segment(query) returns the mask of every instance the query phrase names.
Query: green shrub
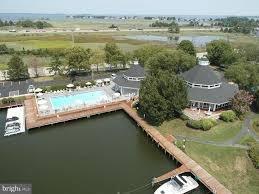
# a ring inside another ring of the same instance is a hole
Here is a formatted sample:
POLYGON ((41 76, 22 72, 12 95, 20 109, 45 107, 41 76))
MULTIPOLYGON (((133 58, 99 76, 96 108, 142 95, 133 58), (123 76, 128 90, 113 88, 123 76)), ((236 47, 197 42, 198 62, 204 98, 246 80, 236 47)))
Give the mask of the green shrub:
POLYGON ((248 151, 249 156, 251 159, 255 167, 255 168, 259 169, 259 144, 257 143, 252 143, 250 149, 248 151))
POLYGON ((66 89, 66 86, 64 85, 53 85, 55 86, 51 86, 50 89, 53 91, 61 90, 66 89))
POLYGON ((3 103, 1 104, 8 104, 16 102, 15 101, 15 99, 11 97, 7 98, 3 98, 1 102, 3 103))
POLYGON ((187 115, 181 114, 180 117, 181 120, 185 121, 189 120, 189 117, 185 116, 187 115))
POLYGON ((220 119, 226 122, 231 122, 235 121, 237 117, 234 111, 230 110, 229 111, 225 111, 220 114, 220 119))
POLYGON ((217 121, 213 119, 202 119, 200 120, 188 120, 187 122, 187 126, 195 129, 201 129, 205 131, 208 130, 217 125, 217 121))
POLYGON ((85 87, 86 86, 85 82, 86 83, 85 81, 77 81, 79 82, 75 82, 74 85, 76 86, 85 87))
POLYGON ((188 120, 187 122, 187 126, 195 129, 201 129, 202 128, 201 121, 199 120, 188 120))
POLYGON ((206 131, 217 125, 217 121, 213 119, 202 119, 200 120, 201 124, 201 129, 205 131, 206 131))
POLYGON ((184 141, 176 140, 175 142, 174 140, 174 145, 175 145, 180 149, 185 152, 185 142, 184 141))

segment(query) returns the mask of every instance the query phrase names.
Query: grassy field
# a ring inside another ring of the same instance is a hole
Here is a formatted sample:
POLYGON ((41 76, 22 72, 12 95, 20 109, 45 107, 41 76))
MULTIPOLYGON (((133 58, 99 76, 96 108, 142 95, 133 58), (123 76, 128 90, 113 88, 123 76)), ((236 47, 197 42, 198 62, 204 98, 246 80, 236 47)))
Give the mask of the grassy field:
MULTIPOLYGON (((6 69, 7 68, 7 64, 11 57, 11 55, 0 55, 0 70, 6 69)), ((50 57, 36 57, 40 66, 49 66, 50 60, 51 60, 50 57)), ((30 64, 32 60, 33 57, 34 59, 34 56, 22 56, 23 61, 29 68, 30 66, 30 64)))
POLYGON ((218 121, 218 125, 207 131, 198 130, 190 128, 186 126, 186 121, 182 121, 181 119, 172 119, 174 120, 164 122, 161 126, 158 127, 158 129, 162 134, 166 136, 172 134, 176 136, 182 136, 200 138, 198 139, 205 140, 219 142, 226 141, 234 137, 241 129, 242 122, 240 121, 236 121, 232 123, 227 123, 222 121, 218 121))
POLYGON ((253 129, 258 136, 259 136, 259 128, 258 124, 259 122, 259 118, 254 118, 253 120, 253 124, 252 125, 253 129))
MULTIPOLYGON (((51 48, 69 48, 73 46, 72 38, 72 34, 62 34, 48 33, 46 34, 36 34, 16 35, 10 34, 0 35, 0 44, 5 43, 8 47, 13 48, 17 50, 28 49, 51 48)), ((125 51, 131 51, 147 43, 144 41, 132 40, 124 38, 123 37, 129 34, 133 35, 137 33, 124 33, 120 32, 116 33, 74 33, 74 46, 82 46, 85 48, 103 48, 107 42, 113 42, 117 43, 120 48, 125 51)), ((160 43, 155 43, 158 44, 160 43)))
POLYGON ((196 161, 211 174, 214 176, 223 184, 235 194, 253 194, 258 193, 259 189, 259 171, 255 169, 247 154, 246 150, 235 148, 229 148, 219 147, 191 142, 186 142, 186 152, 190 157, 196 161))
POLYGON ((117 26, 121 29, 138 28, 149 28, 149 25, 155 21, 150 20, 138 19, 137 20, 131 19, 126 20, 112 19, 106 19, 108 20, 100 19, 92 19, 88 20, 80 19, 67 19, 65 20, 53 21, 49 22, 56 28, 60 28, 69 29, 73 28, 73 29, 77 28, 84 29, 90 29, 88 30, 97 29, 106 29, 113 24, 117 26))

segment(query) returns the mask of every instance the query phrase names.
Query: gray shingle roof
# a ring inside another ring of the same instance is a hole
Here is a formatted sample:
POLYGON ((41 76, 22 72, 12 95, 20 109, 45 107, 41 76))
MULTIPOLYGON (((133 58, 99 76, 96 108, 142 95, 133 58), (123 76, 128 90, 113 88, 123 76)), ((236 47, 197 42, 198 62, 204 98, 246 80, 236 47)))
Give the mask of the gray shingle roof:
POLYGON ((133 65, 123 74, 126 75, 128 77, 144 77, 145 75, 145 71, 143 67, 139 65, 133 65))
POLYGON ((185 80, 191 83, 200 84, 210 85, 217 84, 222 82, 220 76, 208 65, 204 66, 200 65, 196 65, 191 69, 190 70, 183 73, 182 75, 185 80))
POLYGON ((138 89, 140 88, 140 81, 130 81, 124 78, 123 75, 119 75, 112 81, 115 83, 120 86, 125 87, 133 88, 138 89))
POLYGON ((233 84, 230 84, 223 82, 221 86, 221 87, 213 89, 193 88, 188 87, 188 98, 189 100, 205 102, 220 104, 221 103, 228 102, 235 94, 238 90, 238 86, 233 84))

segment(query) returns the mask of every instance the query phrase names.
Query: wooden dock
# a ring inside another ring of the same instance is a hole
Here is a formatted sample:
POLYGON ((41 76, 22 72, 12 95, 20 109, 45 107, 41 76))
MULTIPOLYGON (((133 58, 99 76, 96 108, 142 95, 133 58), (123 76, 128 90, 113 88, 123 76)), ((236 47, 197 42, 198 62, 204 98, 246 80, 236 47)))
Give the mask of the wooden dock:
POLYGON ((56 114, 48 115, 44 116, 40 116, 38 113, 35 99, 33 98, 32 98, 30 99, 25 100, 24 105, 25 103, 25 110, 26 128, 28 129, 37 128, 45 126, 74 120, 87 117, 88 118, 92 116, 110 112, 111 112, 123 109, 120 105, 122 103, 126 101, 121 101, 110 103, 103 105, 94 106, 90 108, 85 107, 85 108, 73 110, 56 114))
MULTIPOLYGON (((157 144, 159 146, 167 153, 169 154, 175 159, 183 165, 209 189, 212 193, 223 194, 229 194, 231 193, 228 189, 212 176, 198 164, 177 147, 171 142, 166 139, 158 130, 151 126, 143 119, 131 108, 125 103, 124 103, 120 105, 124 108, 123 109, 131 118, 137 122, 137 123, 157 144)), ((165 176, 170 175, 170 172, 162 176, 167 177, 165 176)))
POLYGON ((182 151, 173 144, 174 137, 167 138, 160 134, 158 130, 151 126, 134 111, 126 101, 119 101, 89 108, 84 108, 46 116, 39 116, 37 111, 35 99, 34 98, 30 98, 25 100, 24 106, 25 104, 26 125, 27 129, 36 128, 53 124, 64 122, 91 116, 114 111, 123 109, 147 134, 160 147, 174 159, 175 159, 183 165, 179 168, 174 170, 154 179, 154 183, 156 183, 167 179, 174 175, 185 172, 190 172, 202 182, 211 192, 219 194, 230 194, 231 192, 199 165, 182 151))
POLYGON ((184 165, 182 165, 178 168, 173 170, 166 173, 167 174, 162 175, 159 177, 153 179, 152 184, 153 185, 160 182, 170 179, 170 178, 183 173, 190 172, 190 170, 184 165))

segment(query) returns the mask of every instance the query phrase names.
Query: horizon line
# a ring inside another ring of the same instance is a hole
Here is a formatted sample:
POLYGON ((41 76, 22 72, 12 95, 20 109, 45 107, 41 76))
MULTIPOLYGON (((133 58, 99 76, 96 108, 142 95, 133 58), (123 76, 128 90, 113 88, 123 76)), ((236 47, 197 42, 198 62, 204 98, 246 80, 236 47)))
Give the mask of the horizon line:
POLYGON ((46 13, 38 12, 0 12, 0 14, 40 14, 57 15, 95 15, 110 16, 114 16, 118 15, 123 16, 230 16, 243 17, 241 16, 250 17, 259 17, 259 15, 255 15, 237 14, 160 14, 162 13, 156 14, 152 13, 140 14, 133 14, 127 13, 129 14, 115 13, 102 13, 104 14, 98 13, 68 13, 60 12, 62 13, 45 12, 46 13))

